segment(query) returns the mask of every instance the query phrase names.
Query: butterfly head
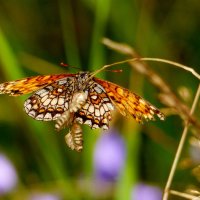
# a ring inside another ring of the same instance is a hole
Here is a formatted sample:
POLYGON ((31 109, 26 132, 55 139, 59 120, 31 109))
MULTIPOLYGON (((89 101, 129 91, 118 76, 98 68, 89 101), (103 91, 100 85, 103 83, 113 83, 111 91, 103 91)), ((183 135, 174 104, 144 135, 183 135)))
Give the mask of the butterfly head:
POLYGON ((77 73, 77 80, 80 90, 84 90, 87 86, 91 79, 90 80, 91 73, 89 72, 81 72, 77 73))

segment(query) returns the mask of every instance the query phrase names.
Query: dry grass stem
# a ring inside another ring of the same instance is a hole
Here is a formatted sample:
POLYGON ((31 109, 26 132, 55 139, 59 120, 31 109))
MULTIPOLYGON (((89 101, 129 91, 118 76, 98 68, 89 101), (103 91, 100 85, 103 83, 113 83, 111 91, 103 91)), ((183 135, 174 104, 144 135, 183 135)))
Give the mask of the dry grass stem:
POLYGON ((196 197, 196 196, 185 193, 180 192, 172 190, 170 190, 170 194, 176 195, 177 196, 182 197, 186 199, 195 200, 200 200, 200 197, 196 197))
POLYGON ((142 74, 146 76, 149 80, 156 88, 160 90, 160 94, 159 97, 162 103, 168 107, 173 108, 178 112, 175 113, 179 113, 180 117, 181 117, 185 120, 189 120, 190 123, 198 130, 200 129, 200 125, 198 121, 197 121, 195 117, 190 115, 190 110, 187 105, 184 104, 176 95, 170 88, 168 84, 155 72, 144 62, 142 61, 148 60, 162 62, 175 65, 176 66, 186 70, 192 73, 195 77, 200 78, 200 75, 193 70, 193 69, 181 64, 166 60, 162 59, 154 58, 141 58, 141 57, 134 49, 127 45, 126 44, 118 43, 104 37, 103 42, 107 47, 112 49, 122 54, 124 54, 133 58, 124 61, 113 63, 114 64, 104 66, 104 68, 99 70, 101 71, 108 67, 129 62, 130 65, 137 71, 142 74))
MULTIPOLYGON (((186 139, 189 127, 189 121, 187 121, 184 128, 181 139, 180 140, 176 154, 170 172, 165 188, 164 193, 163 200, 167 200, 169 195, 169 190, 171 186, 172 181, 174 176, 177 165, 180 158, 181 153, 186 139)), ((191 116, 194 112, 198 102, 200 94, 200 83, 199 85, 193 102, 192 107, 190 111, 190 114, 191 116)))

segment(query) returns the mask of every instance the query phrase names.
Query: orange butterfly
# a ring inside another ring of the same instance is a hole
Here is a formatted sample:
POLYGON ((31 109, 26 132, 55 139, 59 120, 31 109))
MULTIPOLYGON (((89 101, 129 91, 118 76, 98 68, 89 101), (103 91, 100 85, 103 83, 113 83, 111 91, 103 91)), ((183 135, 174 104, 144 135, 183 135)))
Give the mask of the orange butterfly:
POLYGON ((129 114, 134 117, 137 122, 141 122, 143 118, 153 120, 155 114, 162 120, 164 119, 164 115, 155 107, 137 95, 127 89, 115 84, 95 77, 89 78, 91 74, 88 72, 80 72, 76 74, 44 75, 26 78, 19 80, 4 83, 0 84, 0 94, 8 94, 12 96, 17 96, 30 93, 36 91, 34 94, 25 101, 24 106, 26 113, 33 118, 37 120, 49 121, 58 119, 62 114, 69 109, 73 99, 74 94, 79 91, 83 91, 87 96, 85 101, 81 108, 74 114, 74 121, 75 121, 81 124, 87 124, 93 128, 99 128, 108 129, 111 118, 111 110, 117 109, 121 114, 125 116, 129 114))
POLYGON ((0 94, 8 94, 12 96, 17 96, 34 92, 36 92, 26 100, 24 104, 25 112, 34 119, 46 121, 56 120, 56 129, 59 130, 66 126, 72 126, 72 133, 70 130, 66 141, 69 147, 78 151, 82 151, 82 130, 77 131, 73 130, 73 127, 78 127, 76 124, 86 124, 93 128, 99 128, 108 129, 111 118, 111 112, 115 107, 123 116, 131 115, 137 122, 141 122, 144 119, 149 120, 153 120, 155 115, 162 120, 164 119, 164 115, 155 107, 143 99, 141 97, 122 87, 113 83, 94 77, 92 73, 86 72, 80 72, 76 74, 43 75, 32 77, 30 77, 19 80, 7 82, 0 84, 0 94), (78 132, 78 135, 74 134, 78 132))

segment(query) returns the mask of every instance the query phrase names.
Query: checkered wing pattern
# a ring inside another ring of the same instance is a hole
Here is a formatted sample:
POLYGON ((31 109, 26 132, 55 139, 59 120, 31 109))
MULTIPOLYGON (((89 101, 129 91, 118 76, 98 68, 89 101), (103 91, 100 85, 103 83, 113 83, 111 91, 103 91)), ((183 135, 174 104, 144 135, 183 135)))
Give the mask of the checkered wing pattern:
POLYGON ((26 113, 33 118, 37 120, 49 121, 54 120, 55 120, 61 116, 61 114, 68 110, 73 96, 73 94, 76 89, 76 77, 65 77, 67 78, 60 79, 46 86, 39 90, 25 101, 24 106, 26 113))
MULTIPOLYGON (((33 118, 37 120, 50 121, 60 119, 64 112, 70 110, 70 107, 77 103, 72 101, 77 98, 73 98, 75 94, 79 91, 81 86, 80 82, 85 81, 85 77, 78 74, 75 76, 67 77, 56 81, 37 91, 30 97, 25 101, 24 106, 26 113, 33 118)), ((105 89, 99 84, 91 80, 86 85, 83 90, 87 97, 84 103, 81 108, 76 111, 71 115, 74 119, 72 121, 77 122, 81 124, 86 124, 93 128, 99 128, 108 129, 111 118, 111 112, 114 108, 111 101, 106 93, 105 89)))
POLYGON ((85 90, 86 93, 88 93, 88 97, 85 104, 84 105, 79 111, 75 113, 76 121, 82 124, 87 124, 94 129, 97 128, 102 128, 105 130, 109 128, 109 122, 111 119, 111 112, 114 108, 114 107, 104 88, 99 84, 91 80, 85 90))
POLYGON ((81 72, 76 74, 69 74, 51 75, 31 77, 15 81, 8 82, 0 84, 0 94, 8 94, 12 96, 16 96, 36 91, 32 96, 25 101, 24 106, 26 113, 33 118, 37 120, 49 121, 58 119, 62 116, 64 112, 69 110, 71 119, 71 123, 75 123, 86 124, 93 128, 99 128, 108 129, 111 118, 111 111, 116 107, 122 115, 126 116, 128 114, 134 117, 136 121, 141 122, 143 118, 153 120, 156 115, 161 119, 164 119, 164 115, 159 110, 139 96, 122 87, 110 82, 96 78, 88 79, 90 74, 86 72, 81 72), (82 93, 86 94, 85 100, 80 105, 76 100, 76 94, 80 94, 82 93), (70 111, 70 106, 76 105, 77 109, 71 109, 74 111, 70 111))
POLYGON ((74 76, 74 74, 61 74, 59 75, 45 75, 30 77, 14 81, 7 82, 0 84, 0 94, 7 94, 11 96, 17 96, 30 93, 35 91, 48 85, 57 80, 70 76, 74 76))
POLYGON ((143 99, 139 96, 120 86, 110 82, 96 78, 94 78, 95 82, 99 83, 105 90, 110 99, 114 105, 122 115, 127 116, 127 114, 129 114, 134 117, 137 122, 141 122, 143 118, 147 120, 154 120, 154 115, 158 116, 162 121, 164 119, 164 115, 155 107, 148 102, 143 99))

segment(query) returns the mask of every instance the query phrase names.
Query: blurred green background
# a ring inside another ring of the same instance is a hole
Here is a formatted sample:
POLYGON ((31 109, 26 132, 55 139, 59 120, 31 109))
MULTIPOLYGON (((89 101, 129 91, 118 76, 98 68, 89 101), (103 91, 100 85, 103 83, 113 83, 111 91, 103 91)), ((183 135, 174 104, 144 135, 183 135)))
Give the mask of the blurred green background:
MULTIPOLYGON (((59 0, 1 0, 0 5, 0 82, 3 82, 40 74, 52 74, 78 72, 76 70, 59 66, 62 61, 71 65, 79 67, 83 70, 93 70, 98 69, 104 65, 125 59, 127 57, 106 48, 101 42, 103 37, 107 37, 113 40, 131 45, 142 57, 158 57, 176 61, 192 67, 198 72, 200 49, 200 4, 198 0, 170 0, 166 1, 150 0, 59 0)), ((53 122, 38 122, 27 116, 23 110, 23 101, 29 96, 15 97, 9 97, 3 94, 0 98, 0 155, 7 160, 14 172, 17 180, 9 187, 4 190, 0 187, 0 199, 8 199, 21 200, 25 199, 36 200, 70 199, 74 200, 82 199, 86 200, 91 199, 136 199, 133 194, 137 185, 142 184, 153 188, 162 191, 165 185, 183 127, 183 122, 178 115, 168 116, 164 122, 159 120, 138 125, 133 119, 125 118, 119 114, 115 115, 112 125, 119 134, 121 140, 125 143, 125 147, 121 147, 125 153, 123 164, 115 180, 108 179, 98 182, 95 171, 96 145, 104 133, 100 130, 92 130, 84 125, 84 149, 82 153, 71 151, 66 145, 64 139, 67 129, 58 134, 55 130, 53 122)), ((109 80, 128 88, 140 95, 160 108, 165 107, 157 100, 157 91, 145 77, 125 65, 115 67, 118 69, 123 69, 123 73, 104 72, 97 76, 109 80)), ((179 97, 181 87, 188 95, 185 103, 190 106, 199 82, 189 73, 167 65, 156 63, 150 63, 151 67, 164 79, 179 97)), ((185 191, 191 185, 198 189, 199 179, 191 172, 195 165, 191 164, 179 164, 172 186, 176 190, 185 191)), ((194 152, 189 143, 185 146, 180 163, 189 159, 193 164, 193 154, 197 155, 199 152, 197 148, 194 152)), ((4 169, 0 160, 0 170, 4 169)), ((170 197, 170 199, 181 199, 176 197, 170 197)), ((197 160, 196 166, 200 161, 199 156, 197 160)), ((102 150, 102 154, 106 156, 106 152, 102 150)), ((9 177, 9 172, 4 174, 9 177)))

